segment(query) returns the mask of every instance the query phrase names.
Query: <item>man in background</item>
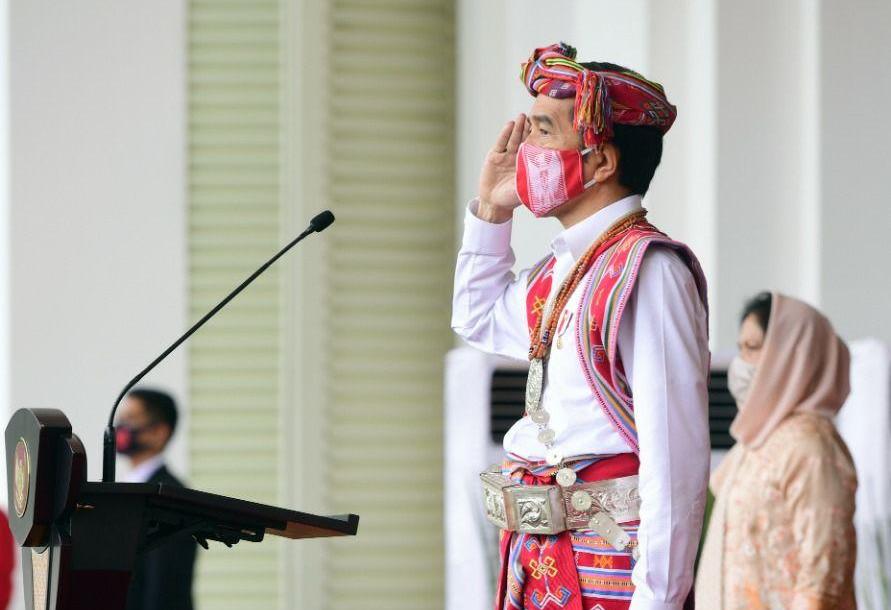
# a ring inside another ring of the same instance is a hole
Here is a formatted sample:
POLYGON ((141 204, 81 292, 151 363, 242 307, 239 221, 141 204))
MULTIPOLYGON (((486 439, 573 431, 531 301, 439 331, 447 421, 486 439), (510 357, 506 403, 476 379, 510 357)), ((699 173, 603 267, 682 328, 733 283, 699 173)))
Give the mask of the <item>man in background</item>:
MULTIPOLYGON (((163 454, 176 429, 178 414, 175 402, 168 393, 150 389, 136 389, 130 392, 121 406, 116 426, 118 451, 130 461, 131 471, 124 480, 133 483, 146 483, 182 487, 182 483, 167 470, 163 454)), ((191 593, 196 549, 196 544, 189 534, 173 536, 163 545, 139 556, 134 569, 128 597, 127 610, 193 610, 191 593)))

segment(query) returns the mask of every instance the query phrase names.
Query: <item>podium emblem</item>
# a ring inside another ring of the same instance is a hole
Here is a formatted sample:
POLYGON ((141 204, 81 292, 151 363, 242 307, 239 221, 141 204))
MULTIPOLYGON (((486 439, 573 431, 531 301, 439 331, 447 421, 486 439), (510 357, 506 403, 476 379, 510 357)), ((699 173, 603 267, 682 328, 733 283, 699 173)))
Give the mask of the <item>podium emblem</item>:
POLYGON ((14 458, 14 506, 16 514, 19 518, 23 517, 27 508, 28 504, 30 488, 30 457, 27 445, 24 438, 20 438, 16 446, 14 458))

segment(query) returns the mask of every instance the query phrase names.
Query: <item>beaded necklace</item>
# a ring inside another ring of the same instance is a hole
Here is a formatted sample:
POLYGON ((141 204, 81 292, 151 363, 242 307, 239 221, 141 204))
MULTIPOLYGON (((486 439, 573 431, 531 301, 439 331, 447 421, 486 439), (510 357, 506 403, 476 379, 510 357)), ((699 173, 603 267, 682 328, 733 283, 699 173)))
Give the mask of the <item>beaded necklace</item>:
POLYGON ((550 415, 542 406, 542 394, 547 363, 551 348, 551 344, 559 317, 574 291, 593 265, 602 246, 646 218, 646 210, 640 210, 627 215, 616 222, 593 243, 576 263, 569 275, 562 283, 556 295, 542 313, 531 332, 529 353, 530 365, 526 389, 526 412, 539 429, 538 440, 546 447, 546 462, 552 466, 561 466, 557 473, 557 480, 560 485, 566 487, 573 484, 576 479, 575 471, 562 465, 564 457, 560 451, 554 448, 556 432, 548 427, 550 415))

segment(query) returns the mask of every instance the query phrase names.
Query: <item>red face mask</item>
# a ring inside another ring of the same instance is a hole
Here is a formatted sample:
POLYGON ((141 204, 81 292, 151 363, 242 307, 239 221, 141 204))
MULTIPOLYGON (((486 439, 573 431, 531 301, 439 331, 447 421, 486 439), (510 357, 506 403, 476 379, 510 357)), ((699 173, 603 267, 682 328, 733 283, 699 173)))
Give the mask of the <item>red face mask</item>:
POLYGON ((151 425, 141 428, 137 428, 124 424, 118 424, 115 429, 116 435, 116 448, 118 453, 127 456, 137 453, 145 448, 138 438, 139 434, 144 430, 148 429, 151 425))
POLYGON ((584 183, 582 165, 583 156, 591 152, 592 148, 587 148, 581 151, 576 149, 567 150, 543 148, 523 142, 518 149, 516 173, 516 188, 519 199, 536 217, 540 218, 548 215, 557 208, 576 197, 595 184, 595 180, 584 183))

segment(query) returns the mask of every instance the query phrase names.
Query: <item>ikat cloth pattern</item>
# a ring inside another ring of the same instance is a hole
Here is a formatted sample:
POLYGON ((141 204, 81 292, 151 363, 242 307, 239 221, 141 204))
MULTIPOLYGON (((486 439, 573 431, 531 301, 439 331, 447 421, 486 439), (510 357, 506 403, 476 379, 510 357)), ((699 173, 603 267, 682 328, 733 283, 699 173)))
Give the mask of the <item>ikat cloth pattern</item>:
MULTIPOLYGON (((597 404, 633 453, 639 453, 639 447, 630 386, 626 378, 618 349, 618 333, 623 313, 634 288, 645 253, 650 246, 667 247, 675 251, 687 265, 695 279, 700 297, 707 311, 707 293, 706 280, 696 257, 688 247, 671 239, 647 222, 642 222, 604 243, 596 255, 596 260, 581 286, 584 291, 575 317, 578 340, 580 365, 597 404)), ((541 315, 553 287, 554 256, 549 256, 538 263, 530 273, 527 286, 527 320, 531 333, 541 315)))
POLYGON ((613 123, 654 127, 664 134, 669 130, 676 117, 676 107, 667 100, 663 87, 659 84, 648 80, 636 72, 616 66, 610 70, 590 70, 575 61, 576 49, 564 43, 559 43, 535 50, 527 61, 521 65, 520 78, 533 96, 540 94, 556 98, 575 97, 574 121, 575 127, 582 135, 586 146, 596 146, 608 141, 613 137, 613 123))
MULTIPOLYGON (((630 549, 617 551, 592 531, 580 530, 548 536, 501 532, 501 566, 495 610, 628 610, 633 593, 631 574, 634 563, 630 549)), ((637 474, 639 462, 634 453, 603 458, 590 457, 571 464, 581 481, 589 482, 637 474)), ((509 458, 503 465, 503 473, 527 485, 555 484, 556 468, 543 464, 533 464, 509 458)), ((632 545, 636 544, 637 522, 621 524, 632 538, 632 545)))

